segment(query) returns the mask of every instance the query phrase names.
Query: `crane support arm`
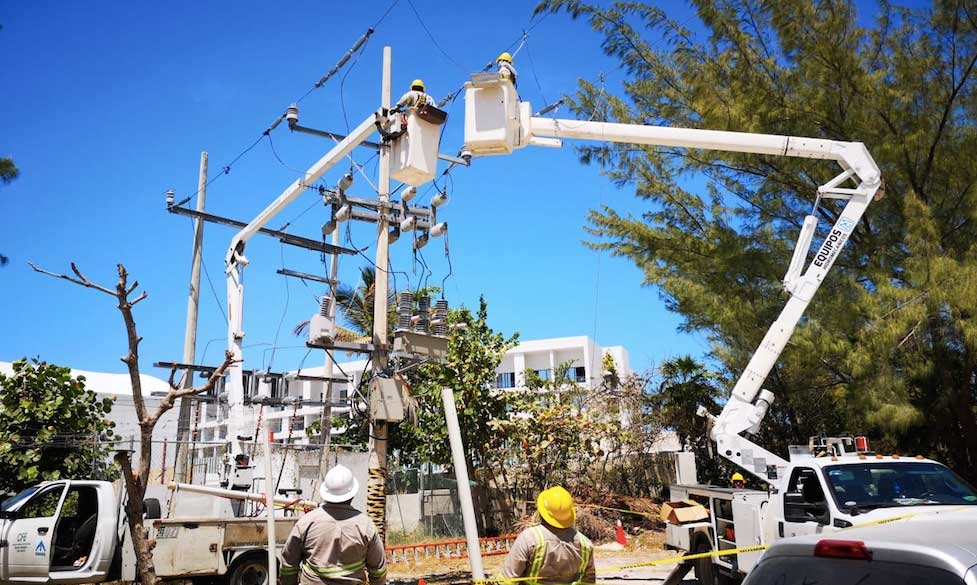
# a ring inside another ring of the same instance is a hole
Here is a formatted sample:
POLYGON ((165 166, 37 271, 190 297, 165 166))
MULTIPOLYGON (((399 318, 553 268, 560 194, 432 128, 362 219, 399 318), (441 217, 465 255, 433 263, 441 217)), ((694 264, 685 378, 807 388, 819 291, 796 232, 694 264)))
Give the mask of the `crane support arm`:
POLYGON ((711 437, 715 440, 720 454, 761 479, 775 486, 780 485, 787 462, 744 437, 743 433, 756 433, 774 398, 772 393, 761 388, 790 338, 811 300, 882 184, 880 170, 863 143, 788 136, 542 118, 532 117, 527 143, 564 138, 806 158, 834 160, 841 166, 841 173, 817 189, 817 198, 847 199, 844 209, 802 274, 802 269, 808 258, 818 219, 813 213, 806 217, 783 284, 790 297, 778 318, 768 331, 737 382, 722 412, 712 419, 711 437), (853 183, 854 187, 840 187, 847 182, 853 183))
POLYGON ((340 162, 359 144, 366 140, 385 120, 376 114, 372 114, 309 168, 303 176, 296 180, 250 222, 232 237, 226 257, 227 308, 228 322, 228 349, 233 355, 235 360, 229 368, 227 381, 228 401, 231 411, 228 421, 228 438, 232 441, 239 439, 244 432, 250 435, 251 431, 243 426, 249 418, 244 415, 244 389, 242 355, 244 333, 243 328, 243 306, 244 298, 243 269, 248 263, 244 250, 246 242, 331 168, 340 162))

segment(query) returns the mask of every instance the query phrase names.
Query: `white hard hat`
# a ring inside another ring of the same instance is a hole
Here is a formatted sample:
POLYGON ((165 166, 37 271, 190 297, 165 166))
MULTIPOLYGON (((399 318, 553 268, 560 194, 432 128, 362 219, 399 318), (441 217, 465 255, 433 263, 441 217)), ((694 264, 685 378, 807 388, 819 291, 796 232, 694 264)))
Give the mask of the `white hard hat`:
POLYGON ((325 502, 334 503, 338 503, 345 502, 352 499, 359 489, 359 482, 354 478, 350 469, 342 465, 335 465, 326 475, 320 488, 320 495, 325 502))

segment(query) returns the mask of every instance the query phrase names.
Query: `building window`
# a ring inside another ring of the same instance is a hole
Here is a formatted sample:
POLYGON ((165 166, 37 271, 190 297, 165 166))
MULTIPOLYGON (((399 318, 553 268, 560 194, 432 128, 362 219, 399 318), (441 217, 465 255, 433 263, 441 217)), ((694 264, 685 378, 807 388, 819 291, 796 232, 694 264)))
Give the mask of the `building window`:
POLYGON ((504 372, 497 374, 496 380, 496 388, 515 388, 515 372, 504 372))
POLYGON ((541 370, 535 370, 536 375, 543 381, 550 381, 552 378, 552 369, 543 369, 541 370))
POLYGON ((579 383, 585 383, 587 380, 585 367, 581 366, 571 367, 568 372, 568 374, 573 381, 579 383))

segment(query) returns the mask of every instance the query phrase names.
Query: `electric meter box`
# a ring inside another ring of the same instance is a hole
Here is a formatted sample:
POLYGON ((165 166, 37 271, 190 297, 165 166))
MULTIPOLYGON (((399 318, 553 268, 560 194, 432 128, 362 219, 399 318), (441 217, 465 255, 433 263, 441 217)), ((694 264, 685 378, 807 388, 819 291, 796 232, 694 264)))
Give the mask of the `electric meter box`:
POLYGON ((510 81, 502 79, 497 73, 472 74, 471 81, 466 83, 465 102, 465 124, 464 145, 474 155, 509 154, 515 149, 526 145, 529 135, 531 112, 529 102, 519 102, 517 91, 510 81))
POLYGON ((391 161, 391 177, 399 182, 414 186, 420 186, 434 179, 437 169, 438 154, 441 131, 441 125, 445 122, 446 115, 443 111, 431 106, 424 106, 420 108, 409 108, 406 113, 406 132, 393 142, 391 161))
POLYGON ((396 422, 402 421, 404 417, 403 387, 396 379, 377 377, 372 379, 369 385, 370 413, 372 419, 381 421, 396 422))

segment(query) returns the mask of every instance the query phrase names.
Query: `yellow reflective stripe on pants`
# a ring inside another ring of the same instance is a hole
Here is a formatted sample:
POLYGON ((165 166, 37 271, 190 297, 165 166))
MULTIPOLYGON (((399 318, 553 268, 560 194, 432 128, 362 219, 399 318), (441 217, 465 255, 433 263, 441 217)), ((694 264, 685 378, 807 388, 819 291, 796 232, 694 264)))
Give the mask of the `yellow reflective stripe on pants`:
POLYGON ((368 569, 368 576, 371 578, 376 578, 385 576, 387 573, 387 569, 388 568, 384 567, 379 569, 368 569))
POLYGON ((310 576, 322 578, 331 578, 348 576, 365 569, 365 559, 357 562, 346 565, 340 565, 325 567, 318 567, 313 565, 307 561, 302 562, 302 569, 311 574, 310 576))
POLYGON ((533 530, 535 541, 534 556, 528 577, 533 580, 529 583, 538 583, 534 580, 538 578, 545 558, 546 550, 543 530, 543 526, 536 526, 533 530))
POLYGON ((283 575, 293 575, 299 573, 299 567, 282 564, 281 567, 280 572, 283 575))

